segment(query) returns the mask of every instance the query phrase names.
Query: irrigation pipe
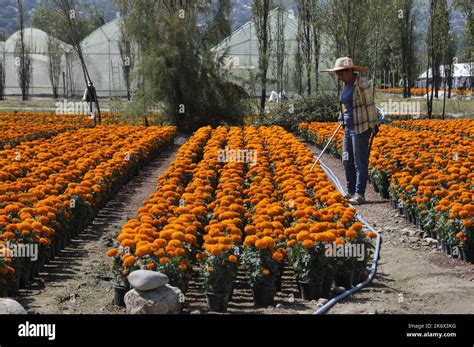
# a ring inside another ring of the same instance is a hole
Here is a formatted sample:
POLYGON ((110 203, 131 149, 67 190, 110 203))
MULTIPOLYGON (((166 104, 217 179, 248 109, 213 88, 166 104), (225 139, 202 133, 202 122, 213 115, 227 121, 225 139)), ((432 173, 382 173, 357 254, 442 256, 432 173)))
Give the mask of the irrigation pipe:
MULTIPOLYGON (((376 244, 374 257, 371 259, 370 273, 368 277, 365 281, 358 284, 352 288, 331 299, 325 304, 316 310, 313 314, 318 314, 318 315, 326 313, 331 307, 341 300, 349 296, 358 291, 364 287, 372 281, 375 276, 377 269, 377 263, 379 256, 381 244, 381 237, 379 233, 368 223, 362 218, 357 211, 356 217, 365 227, 376 234, 376 244)), ((337 189, 344 195, 346 194, 344 189, 341 184, 339 180, 334 174, 328 166, 320 159, 320 164, 323 169, 328 176, 333 182, 337 189)))

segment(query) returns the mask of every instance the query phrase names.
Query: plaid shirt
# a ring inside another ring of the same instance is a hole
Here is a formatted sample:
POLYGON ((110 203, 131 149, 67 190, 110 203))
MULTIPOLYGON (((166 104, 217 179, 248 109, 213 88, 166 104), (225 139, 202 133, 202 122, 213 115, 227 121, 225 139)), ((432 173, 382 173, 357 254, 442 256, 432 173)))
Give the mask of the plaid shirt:
MULTIPOLYGON (((363 79, 358 76, 355 82, 355 86, 353 96, 353 115, 354 129, 356 134, 360 134, 370 129, 374 129, 378 119, 377 111, 376 111, 371 81, 363 79)), ((340 104, 342 108, 344 105, 340 104)))

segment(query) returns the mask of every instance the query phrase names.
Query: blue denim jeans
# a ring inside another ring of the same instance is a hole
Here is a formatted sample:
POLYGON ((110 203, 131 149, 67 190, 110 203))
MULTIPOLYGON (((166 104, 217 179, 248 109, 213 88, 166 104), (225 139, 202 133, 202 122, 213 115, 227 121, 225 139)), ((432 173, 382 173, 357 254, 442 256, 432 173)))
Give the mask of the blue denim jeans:
POLYGON ((346 127, 344 131, 343 150, 343 163, 345 170, 348 192, 352 194, 355 192, 361 195, 365 194, 366 187, 368 179, 369 149, 369 142, 371 133, 370 129, 363 133, 359 134, 355 134, 354 130, 352 130, 346 127))

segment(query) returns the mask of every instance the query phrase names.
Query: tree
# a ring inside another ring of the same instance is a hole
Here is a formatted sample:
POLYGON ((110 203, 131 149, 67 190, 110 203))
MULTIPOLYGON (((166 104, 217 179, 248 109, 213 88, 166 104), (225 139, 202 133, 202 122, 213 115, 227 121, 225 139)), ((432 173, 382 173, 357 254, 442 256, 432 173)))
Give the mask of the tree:
MULTIPOLYGON (((72 40, 70 34, 64 28, 67 23, 64 16, 56 5, 48 7, 46 6, 38 6, 32 11, 31 20, 31 26, 44 31, 59 40, 70 45, 74 45, 74 40, 72 40)), ((75 21, 77 29, 78 40, 81 41, 92 32, 96 29, 105 24, 105 19, 95 8, 84 5, 84 9, 76 6, 75 10, 77 11, 81 10, 89 14, 80 17, 76 16, 75 21)))
POLYGON ((32 74, 31 57, 30 51, 28 47, 26 47, 24 39, 24 17, 23 0, 18 0, 18 12, 20 28, 20 40, 16 42, 15 51, 15 64, 17 65, 17 69, 19 84, 22 94, 22 99, 27 101, 29 94, 29 88, 32 74))
POLYGON ((401 67, 403 84, 403 97, 407 98, 411 97, 411 87, 413 83, 414 49, 414 31, 415 21, 413 0, 398 0, 396 3, 396 7, 398 23, 398 37, 400 44, 401 67))
MULTIPOLYGON (((472 0, 456 0, 455 3, 456 7, 461 11, 466 20, 465 24, 464 39, 465 45, 461 55, 460 56, 460 61, 467 62, 470 64, 471 77, 474 72, 474 13, 473 9, 472 0)), ((471 82, 471 86, 469 86, 472 90, 472 79, 471 82)))
POLYGON ((303 94, 303 61, 301 53, 300 40, 297 40, 297 46, 295 47, 294 56, 294 65, 293 82, 295 87, 298 91, 298 94, 301 95, 303 94))
POLYGON ((369 23, 367 14, 371 12, 370 2, 367 0, 360 0, 356 1, 350 0, 338 0, 336 3, 336 11, 332 13, 335 17, 334 20, 341 25, 343 37, 343 45, 346 55, 352 58, 356 64, 363 65, 369 65, 368 52, 368 47, 369 43, 366 38, 372 29, 369 23))
POLYGON ((311 16, 312 18, 313 40, 314 67, 315 75, 315 91, 318 92, 319 88, 319 66, 321 46, 321 35, 323 24, 323 19, 321 15, 321 6, 318 0, 312 0, 312 12, 311 16))
MULTIPOLYGON (((206 15, 207 5, 198 0, 179 1, 171 0, 162 0, 131 1, 128 13, 123 13, 124 29, 127 36, 138 48, 139 55, 132 78, 138 87, 132 97, 132 102, 141 103, 144 109, 158 105, 164 114, 168 115, 181 131, 190 132, 201 126, 209 124, 216 125, 221 123, 238 124, 245 109, 242 102, 244 94, 242 89, 228 81, 228 75, 221 69, 225 56, 217 57, 209 51, 213 44, 210 40, 209 32, 212 26, 210 22, 198 26, 198 19, 206 15)), ((120 7, 128 0, 117 0, 120 7)))
MULTIPOLYGON (((120 23, 120 28, 119 47, 120 55, 122 62, 122 69, 124 77, 126 87, 127 91, 127 99, 130 100, 131 98, 131 72, 133 71, 135 63, 135 53, 136 47, 132 47, 132 42, 127 36, 123 16, 120 23)), ((129 12, 131 6, 128 1, 124 1, 119 4, 120 13, 125 14, 129 12)))
POLYGON ((58 90, 61 72, 61 59, 64 51, 56 36, 57 34, 62 35, 63 30, 59 30, 58 23, 61 19, 59 13, 53 9, 45 7, 38 7, 33 13, 31 21, 33 26, 47 33, 48 72, 50 81, 51 82, 53 98, 57 99, 59 95, 58 90))
POLYGON ((453 63, 454 62, 455 50, 454 38, 450 29, 450 18, 451 14, 450 7, 445 3, 441 13, 442 20, 441 25, 441 48, 442 54, 441 63, 444 69, 443 90, 443 100, 442 119, 446 118, 445 117, 445 113, 446 97, 448 93, 450 98, 452 84, 452 76, 454 68, 453 63), (447 93, 446 88, 448 86, 449 92, 447 93))
POLYGON ((385 48, 393 43, 392 37, 389 35, 392 29, 391 22, 394 16, 394 9, 391 2, 387 2, 378 0, 369 0, 369 7, 371 10, 368 14, 369 27, 372 27, 368 34, 367 40, 373 43, 368 48, 369 58, 374 85, 373 92, 375 96, 377 82, 378 72, 382 70, 383 63, 381 61, 385 56, 380 52, 387 49, 385 48))
MULTIPOLYGON (((60 14, 59 19, 63 25, 63 29, 66 33, 68 40, 71 44, 81 64, 86 86, 93 82, 89 75, 86 63, 83 54, 80 42, 81 40, 83 27, 78 22, 77 6, 76 5, 75 0, 53 0, 60 14)), ((95 96, 95 102, 98 112, 98 123, 101 124, 101 115, 99 103, 97 96, 95 96)), ((94 117, 94 122, 96 121, 94 117)))
MULTIPOLYGON (((368 39, 373 29, 369 22, 369 15, 372 11, 371 2, 368 0, 360 0, 356 1, 350 0, 320 0, 319 7, 321 12, 316 15, 322 19, 321 29, 327 34, 329 42, 328 49, 332 58, 333 63, 337 57, 348 56, 352 58, 355 64, 371 66, 370 53, 370 44, 368 39)), ((340 91, 340 84, 337 84, 338 94, 340 91)))
POLYGON ((303 60, 306 72, 306 83, 307 91, 308 95, 311 95, 311 83, 313 52, 313 45, 312 30, 313 18, 312 1, 302 0, 298 0, 298 19, 299 23, 298 27, 299 29, 298 33, 302 59, 303 60))
MULTIPOLYGON (((440 66, 445 64, 446 50, 449 45, 449 34, 450 30, 449 19, 449 12, 447 7, 446 0, 431 0, 430 5, 430 16, 428 42, 428 66, 427 71, 431 68, 432 77, 431 80, 431 91, 426 90, 429 95, 427 100, 428 115, 430 119, 432 115, 433 97, 438 98, 438 93, 442 80, 440 72, 440 66)), ((427 89, 429 84, 427 79, 427 89)), ((449 62, 450 65, 453 62, 449 62)))
POLYGON ((59 97, 58 90, 61 73, 61 59, 64 52, 60 44, 57 39, 48 34, 47 40, 48 54, 48 69, 50 81, 52 86, 53 96, 56 100, 59 97))
POLYGON ((4 52, 0 52, 2 53, 0 57, 0 100, 4 100, 5 92, 5 57, 4 52))
POLYGON ((274 47, 275 65, 277 84, 277 93, 283 93, 284 67, 286 54, 285 49, 285 17, 287 14, 283 5, 282 1, 280 0, 277 12, 276 24, 275 33, 275 43, 274 47))
POLYGON ((270 6, 270 0, 252 0, 252 15, 255 25, 255 29, 258 42, 259 52, 259 74, 261 86, 260 111, 260 117, 262 121, 265 113, 267 74, 269 63, 269 55, 271 44, 271 39, 269 18, 270 6))
POLYGON ((230 0, 217 0, 213 9, 211 12, 211 20, 209 24, 209 39, 211 43, 215 45, 219 43, 231 34, 232 29, 231 24, 231 19, 232 5, 230 0))

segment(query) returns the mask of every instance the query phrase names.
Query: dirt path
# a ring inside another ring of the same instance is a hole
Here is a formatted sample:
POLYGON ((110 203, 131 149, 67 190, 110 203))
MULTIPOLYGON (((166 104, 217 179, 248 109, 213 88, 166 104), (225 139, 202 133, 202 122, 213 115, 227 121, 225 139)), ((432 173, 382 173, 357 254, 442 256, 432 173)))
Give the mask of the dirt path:
MULTIPOLYGON (((353 314, 364 313, 431 314, 457 313, 461 314, 474 313, 474 265, 447 256, 439 250, 434 242, 430 243, 421 237, 420 231, 398 214, 396 210, 392 209, 388 200, 381 198, 369 184, 366 194, 366 199, 371 203, 357 207, 359 212, 366 221, 381 231, 382 239, 381 257, 378 268, 378 272, 372 284, 346 299, 336 304, 328 313, 342 313, 353 314)), ((322 159, 331 169, 345 187, 346 183, 342 162, 330 155, 323 155, 322 159)), ((313 151, 320 152, 314 146, 310 146, 313 151)))
POLYGON ((20 290, 20 295, 15 299, 23 304, 29 313, 53 314, 116 313, 125 312, 120 307, 112 305, 114 280, 108 268, 109 260, 105 254, 107 249, 111 247, 122 225, 130 218, 135 218, 137 210, 141 207, 144 200, 156 189, 157 179, 168 167, 175 157, 177 151, 186 138, 179 135, 172 146, 160 154, 151 162, 136 176, 122 188, 118 194, 102 209, 89 227, 77 237, 73 239, 68 247, 62 250, 60 255, 45 266, 45 270, 40 275, 27 289, 20 290))

